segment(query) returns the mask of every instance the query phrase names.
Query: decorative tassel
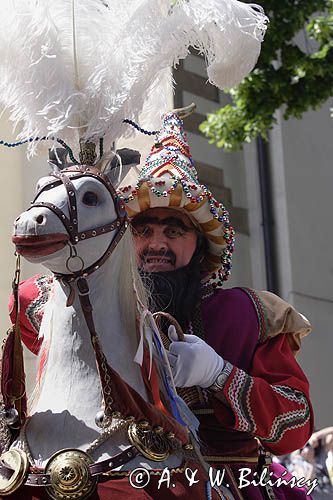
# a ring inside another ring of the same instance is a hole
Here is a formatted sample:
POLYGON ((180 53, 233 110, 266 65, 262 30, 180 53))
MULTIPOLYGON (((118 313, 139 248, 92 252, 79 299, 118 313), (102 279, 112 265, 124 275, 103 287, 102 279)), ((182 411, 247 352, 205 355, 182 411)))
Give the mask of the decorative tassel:
POLYGON ((25 421, 27 413, 27 402, 25 382, 25 376, 23 354, 23 349, 21 339, 21 334, 19 322, 19 293, 20 271, 20 256, 17 254, 15 273, 12 285, 14 301, 13 307, 15 312, 15 324, 8 331, 7 337, 3 348, 1 378, 1 389, 4 401, 5 410, 17 412, 18 417, 16 422, 12 422, 11 426, 15 428, 20 427, 25 421))

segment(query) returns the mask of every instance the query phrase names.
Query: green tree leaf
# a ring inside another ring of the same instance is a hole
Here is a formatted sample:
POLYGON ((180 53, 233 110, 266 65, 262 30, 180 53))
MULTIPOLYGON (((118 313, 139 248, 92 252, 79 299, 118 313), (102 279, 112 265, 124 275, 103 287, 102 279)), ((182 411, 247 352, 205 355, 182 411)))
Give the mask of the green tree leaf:
POLYGON ((229 91, 233 102, 214 112, 207 115, 207 119, 200 126, 200 131, 206 135, 210 142, 229 151, 241 149, 244 142, 249 142, 260 134, 267 139, 268 132, 275 123, 274 113, 283 105, 285 119, 292 118, 301 118, 306 111, 320 108, 333 93, 333 0, 261 0, 261 4, 269 17, 270 21, 260 57, 255 70, 236 87, 229 91))

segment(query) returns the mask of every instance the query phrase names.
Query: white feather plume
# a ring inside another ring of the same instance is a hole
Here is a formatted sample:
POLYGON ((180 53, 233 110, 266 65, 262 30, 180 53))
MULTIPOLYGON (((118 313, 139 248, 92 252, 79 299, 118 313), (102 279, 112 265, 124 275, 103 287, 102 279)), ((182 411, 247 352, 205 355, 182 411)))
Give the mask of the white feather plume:
POLYGON ((235 0, 178 0, 171 9, 171 0, 1 0, 2 11, 8 13, 2 17, 0 35, 0 100, 11 113, 11 120, 21 128, 18 139, 42 137, 59 137, 73 146, 79 136, 84 139, 106 138, 111 142, 128 133, 129 127, 122 122, 125 117, 136 121, 143 108, 149 110, 158 95, 160 99, 158 106, 160 113, 166 111, 163 93, 159 90, 167 69, 186 57, 190 46, 196 47, 205 55, 209 81, 221 88, 230 87, 240 82, 256 63, 266 26, 267 19, 260 7, 235 0))

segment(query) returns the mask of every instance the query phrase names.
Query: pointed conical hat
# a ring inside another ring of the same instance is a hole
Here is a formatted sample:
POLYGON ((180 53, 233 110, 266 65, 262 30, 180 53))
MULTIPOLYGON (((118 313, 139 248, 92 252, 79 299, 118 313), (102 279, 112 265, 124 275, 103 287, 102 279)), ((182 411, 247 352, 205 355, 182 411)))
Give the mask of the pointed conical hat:
POLYGON ((207 187, 199 183, 198 177, 186 138, 182 121, 176 113, 171 112, 164 115, 163 124, 144 166, 139 175, 135 185, 123 186, 118 190, 124 199, 127 212, 130 219, 151 208, 167 208, 180 209, 194 221, 208 241, 208 249, 204 261, 204 268, 209 271, 208 279, 214 287, 221 286, 223 281, 227 279, 231 270, 231 259, 234 246, 234 231, 229 221, 229 215, 223 204, 217 201, 207 187))

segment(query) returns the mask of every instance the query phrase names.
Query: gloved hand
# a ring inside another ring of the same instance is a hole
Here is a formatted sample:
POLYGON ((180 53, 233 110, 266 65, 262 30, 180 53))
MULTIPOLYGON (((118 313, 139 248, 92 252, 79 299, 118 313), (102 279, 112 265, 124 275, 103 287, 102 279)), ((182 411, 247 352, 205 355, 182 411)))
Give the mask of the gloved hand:
POLYGON ((168 357, 174 379, 175 387, 184 387, 199 386, 203 388, 209 387, 214 383, 224 366, 224 361, 222 357, 217 354, 213 348, 208 345, 205 341, 194 335, 184 335, 186 341, 179 341, 174 327, 170 326, 168 333, 171 343, 169 348, 168 357))

